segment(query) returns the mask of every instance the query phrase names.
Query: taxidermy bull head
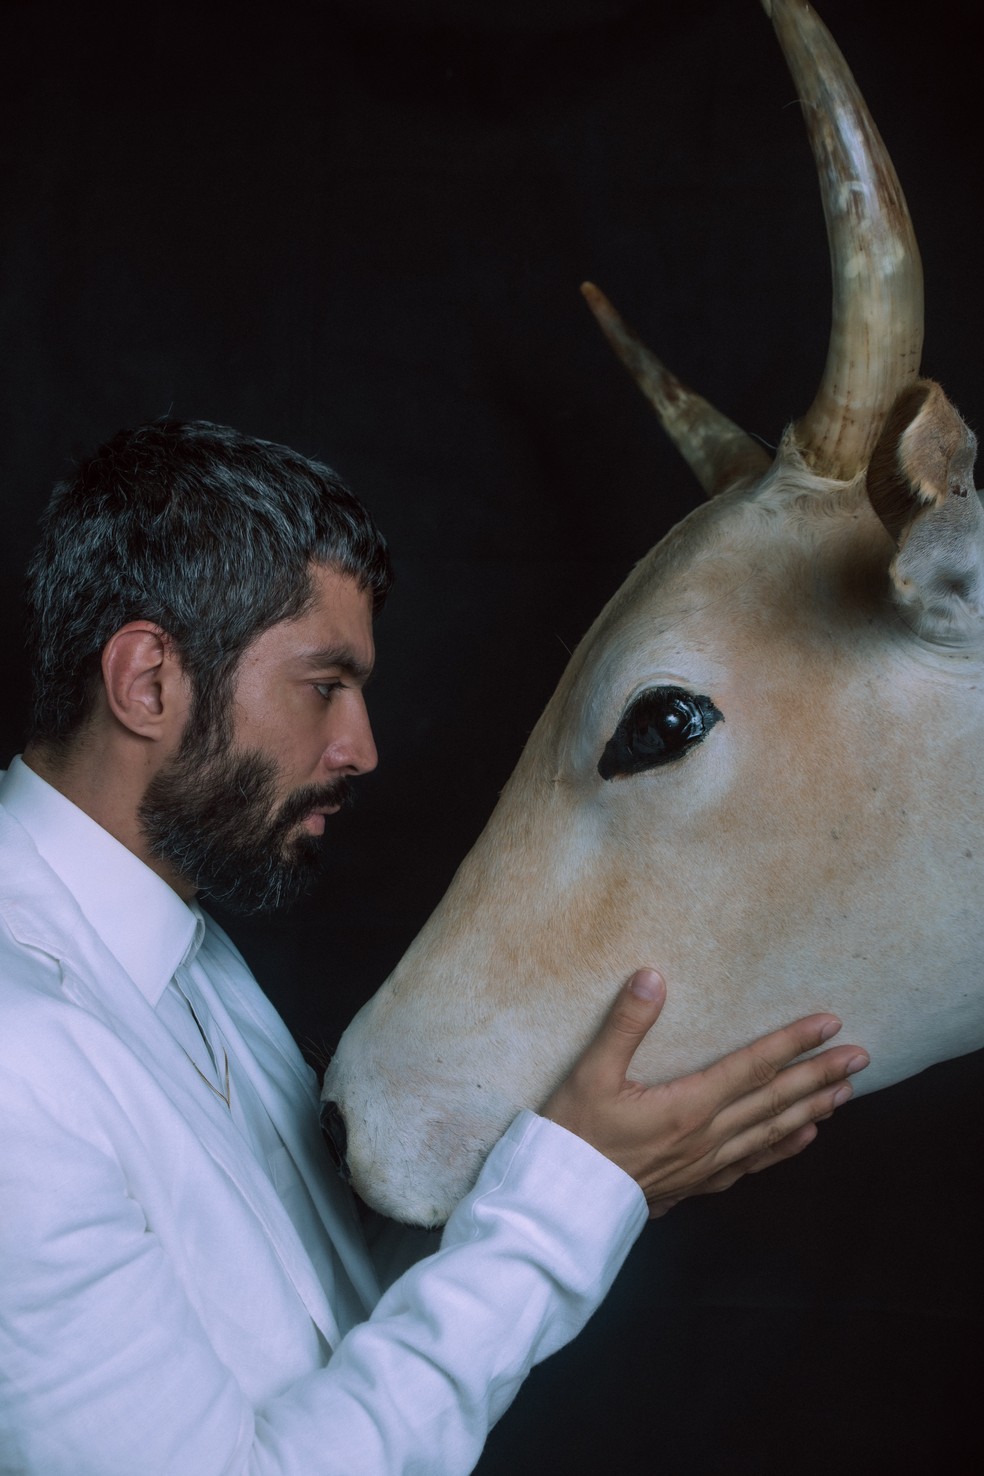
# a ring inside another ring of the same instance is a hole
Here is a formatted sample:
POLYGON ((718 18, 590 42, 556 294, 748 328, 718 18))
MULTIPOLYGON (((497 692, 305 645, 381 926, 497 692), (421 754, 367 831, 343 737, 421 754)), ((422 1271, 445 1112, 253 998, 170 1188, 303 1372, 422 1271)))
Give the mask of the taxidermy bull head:
POLYGON ((659 963, 670 986, 662 1020, 637 1054, 632 1073, 653 1082, 688 1071, 797 1015, 832 1008, 873 1058, 860 1090, 880 1087, 984 1043, 982 778, 984 761, 984 518, 972 478, 975 440, 936 384, 918 379, 922 334, 921 266, 906 206, 892 165, 844 60, 816 15, 802 0, 764 0, 800 94, 822 190, 834 271, 830 351, 813 405, 786 431, 775 458, 666 370, 634 337, 595 287, 584 291, 605 332, 642 387, 709 496, 637 566, 581 642, 483 833, 434 914, 388 981, 347 1030, 324 1086, 347 1125, 349 1166, 358 1192, 389 1215, 426 1224, 442 1221, 473 1181, 484 1156, 520 1107, 541 1105, 600 1023, 620 982, 642 963, 659 963))

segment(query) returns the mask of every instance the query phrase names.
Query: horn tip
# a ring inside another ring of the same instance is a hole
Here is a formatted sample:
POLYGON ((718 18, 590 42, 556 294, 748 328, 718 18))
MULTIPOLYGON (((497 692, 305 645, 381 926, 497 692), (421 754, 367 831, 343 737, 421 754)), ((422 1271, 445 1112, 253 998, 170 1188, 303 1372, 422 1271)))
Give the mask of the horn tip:
POLYGON ((606 296, 596 284, 587 280, 581 283, 580 292, 591 309, 596 312, 601 309, 611 306, 606 296))
POLYGON ((590 281, 585 281, 581 286, 580 290, 590 311, 607 337, 613 341, 631 334, 617 310, 603 291, 590 281))

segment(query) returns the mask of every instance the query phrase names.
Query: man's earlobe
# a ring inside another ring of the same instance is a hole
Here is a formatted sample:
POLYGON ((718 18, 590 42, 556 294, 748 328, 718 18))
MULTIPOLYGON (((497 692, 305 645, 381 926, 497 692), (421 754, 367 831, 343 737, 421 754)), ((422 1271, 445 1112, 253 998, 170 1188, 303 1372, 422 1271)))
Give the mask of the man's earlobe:
POLYGON ((150 622, 134 621, 120 628, 104 646, 101 663, 107 705, 117 721, 136 735, 154 740, 170 737, 174 719, 176 661, 165 633, 150 622))

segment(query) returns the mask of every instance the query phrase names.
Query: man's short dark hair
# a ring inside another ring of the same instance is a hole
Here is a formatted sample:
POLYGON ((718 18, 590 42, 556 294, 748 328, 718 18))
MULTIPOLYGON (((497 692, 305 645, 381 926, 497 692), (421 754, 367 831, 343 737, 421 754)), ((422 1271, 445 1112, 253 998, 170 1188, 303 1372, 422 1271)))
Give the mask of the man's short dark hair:
POLYGON ((193 686, 192 724, 199 734, 226 734, 225 702, 238 661, 250 642, 269 627, 302 614, 312 597, 311 565, 328 565, 354 578, 379 611, 393 578, 386 545, 365 509, 330 469, 290 449, 205 422, 164 420, 118 433, 79 464, 75 475, 56 487, 42 521, 42 537, 28 573, 28 636, 34 684, 33 739, 57 751, 87 720, 99 682, 101 650, 117 629, 137 619, 158 625, 173 644, 193 686))

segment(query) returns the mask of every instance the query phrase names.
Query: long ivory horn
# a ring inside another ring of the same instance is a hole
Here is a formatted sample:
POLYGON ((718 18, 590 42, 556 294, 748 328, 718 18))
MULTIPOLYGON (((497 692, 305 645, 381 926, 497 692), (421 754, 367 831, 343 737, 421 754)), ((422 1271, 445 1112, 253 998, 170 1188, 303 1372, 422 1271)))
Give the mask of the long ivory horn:
POLYGON ((887 414, 899 392, 918 376, 923 336, 923 295, 921 262, 907 205, 886 149, 848 67, 826 28, 805 0, 763 0, 798 90, 819 175, 830 252, 833 286, 831 335, 822 380, 812 406, 794 425, 794 439, 809 466, 820 475, 848 481, 866 465, 887 414))

